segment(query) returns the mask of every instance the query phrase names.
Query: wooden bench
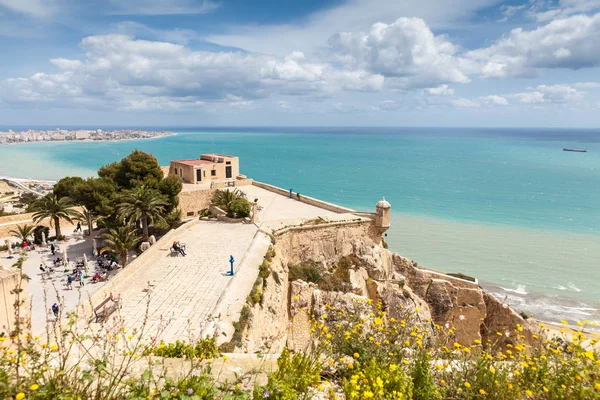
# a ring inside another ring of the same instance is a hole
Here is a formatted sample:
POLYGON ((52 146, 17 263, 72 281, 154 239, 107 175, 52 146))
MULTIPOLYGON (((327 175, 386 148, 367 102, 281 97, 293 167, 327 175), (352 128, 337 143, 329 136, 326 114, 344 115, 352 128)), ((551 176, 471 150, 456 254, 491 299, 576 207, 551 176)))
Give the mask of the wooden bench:
POLYGON ((95 321, 96 323, 105 321, 107 317, 111 315, 116 310, 121 308, 120 298, 114 298, 111 292, 111 295, 102 301, 98 306, 94 307, 95 321))

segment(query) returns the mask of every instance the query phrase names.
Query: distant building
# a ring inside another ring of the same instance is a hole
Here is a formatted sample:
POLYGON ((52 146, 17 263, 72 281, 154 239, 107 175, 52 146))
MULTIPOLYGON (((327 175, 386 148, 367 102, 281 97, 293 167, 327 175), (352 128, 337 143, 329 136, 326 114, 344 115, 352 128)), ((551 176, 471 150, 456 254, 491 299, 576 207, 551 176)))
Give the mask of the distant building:
POLYGON ((78 140, 83 140, 88 139, 90 138, 90 134, 89 131, 84 131, 80 130, 75 132, 75 139, 78 140))
POLYGON ((169 175, 176 175, 182 178, 185 183, 199 184, 222 180, 235 179, 239 174, 239 157, 216 154, 202 154, 199 159, 189 160, 175 160, 170 162, 169 175))

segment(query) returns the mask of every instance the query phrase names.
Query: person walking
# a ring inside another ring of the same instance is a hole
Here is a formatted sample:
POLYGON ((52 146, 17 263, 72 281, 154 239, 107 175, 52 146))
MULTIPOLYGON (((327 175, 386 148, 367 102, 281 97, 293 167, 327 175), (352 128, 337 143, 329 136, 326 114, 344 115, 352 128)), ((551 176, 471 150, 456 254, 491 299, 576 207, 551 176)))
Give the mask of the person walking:
POLYGON ((78 221, 77 224, 75 231, 76 232, 82 232, 81 222, 78 221))
POLYGON ((84 287, 84 274, 80 272, 80 277, 79 275, 80 283, 80 287, 84 287))
POLYGON ((52 255, 55 255, 55 247, 53 243, 52 245, 51 243, 50 248, 52 255))
POLYGON ((74 279, 72 275, 69 275, 67 278, 67 287, 68 289, 72 289, 72 283, 74 279))
POLYGON ((59 307, 57 303, 54 303, 51 308, 53 313, 56 319, 57 317, 58 319, 59 311, 59 307))

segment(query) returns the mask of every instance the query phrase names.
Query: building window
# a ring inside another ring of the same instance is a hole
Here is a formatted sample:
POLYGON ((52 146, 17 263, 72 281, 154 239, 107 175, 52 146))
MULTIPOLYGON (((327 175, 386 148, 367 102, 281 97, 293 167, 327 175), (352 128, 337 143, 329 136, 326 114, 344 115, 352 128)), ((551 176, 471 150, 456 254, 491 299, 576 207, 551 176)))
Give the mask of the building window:
POLYGON ((214 170, 211 170, 211 176, 216 176, 216 170, 212 169, 214 170))
POLYGON ((194 212, 192 210, 191 212, 187 212, 187 216, 194 216, 194 212))
POLYGON ((231 163, 232 162, 228 161, 227 160, 226 165, 230 165, 231 163))

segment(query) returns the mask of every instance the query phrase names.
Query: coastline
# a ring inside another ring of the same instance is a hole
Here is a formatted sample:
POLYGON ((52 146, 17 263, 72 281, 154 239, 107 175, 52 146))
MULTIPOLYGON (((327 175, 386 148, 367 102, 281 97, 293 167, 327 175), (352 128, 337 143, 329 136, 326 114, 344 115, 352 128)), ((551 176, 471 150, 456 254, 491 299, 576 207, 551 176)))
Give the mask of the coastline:
POLYGON ((9 143, 0 143, 0 146, 12 146, 37 144, 54 143, 92 143, 109 142, 107 143, 116 142, 125 142, 143 140, 153 140, 175 136, 178 134, 175 132, 170 132, 163 135, 153 137, 137 138, 113 139, 109 139, 95 140, 91 139, 71 140, 62 140, 40 141, 25 142, 9 143))

